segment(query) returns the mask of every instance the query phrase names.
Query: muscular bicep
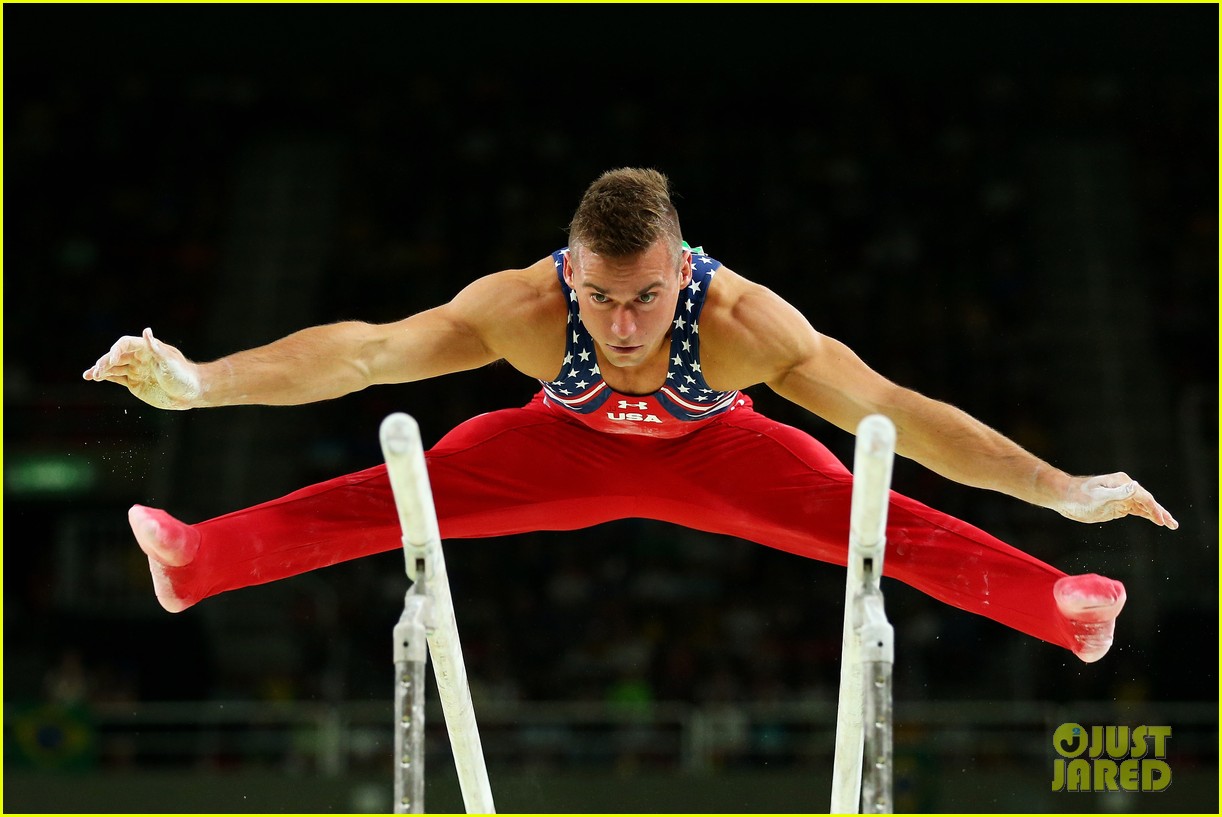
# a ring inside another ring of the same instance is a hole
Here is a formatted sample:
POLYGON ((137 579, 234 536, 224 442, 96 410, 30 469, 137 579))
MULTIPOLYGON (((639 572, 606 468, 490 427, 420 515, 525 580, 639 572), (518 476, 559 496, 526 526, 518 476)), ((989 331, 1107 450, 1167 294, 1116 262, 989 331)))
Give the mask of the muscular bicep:
POLYGON ((812 328, 803 345, 804 353, 766 384, 777 393, 846 431, 854 432, 861 419, 870 414, 884 410, 898 390, 897 386, 872 369, 846 345, 836 339, 818 333, 812 328))
POLYGON ((397 322, 370 328, 368 338, 362 345, 361 360, 367 367, 370 382, 376 384, 409 382, 480 367, 497 359, 482 339, 477 327, 466 320, 462 311, 450 303, 417 314, 397 322))
POLYGON ((847 345, 816 331, 797 309, 770 290, 732 274, 722 293, 713 349, 719 381, 737 389, 763 382, 784 398, 851 432, 861 418, 884 405, 896 387, 867 366, 847 345))
POLYGON ((1036 484, 1040 474, 1050 472, 1047 465, 958 408, 897 385, 873 370, 844 343, 815 331, 797 311, 771 293, 743 289, 748 296, 733 302, 737 313, 727 325, 735 327, 730 334, 741 359, 778 394, 852 434, 865 416, 878 412, 890 418, 896 426, 896 452, 962 484, 993 489, 1039 504, 1048 504, 1047 493, 1036 484))
POLYGON ((559 288, 554 285, 555 269, 549 258, 529 268, 505 271, 486 276, 468 285, 447 304, 382 327, 367 354, 374 382, 407 382, 475 368, 503 359, 530 377, 552 377, 558 369, 563 348, 566 309, 559 288))

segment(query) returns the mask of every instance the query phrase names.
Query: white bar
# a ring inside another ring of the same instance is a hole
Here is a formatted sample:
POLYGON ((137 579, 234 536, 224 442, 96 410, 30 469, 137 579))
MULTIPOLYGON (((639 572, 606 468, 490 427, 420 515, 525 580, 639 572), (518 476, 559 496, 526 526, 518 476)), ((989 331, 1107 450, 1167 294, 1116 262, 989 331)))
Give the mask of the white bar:
POLYGON ((872 584, 879 587, 885 549, 885 532, 896 441, 896 433, 893 423, 884 415, 870 415, 862 420, 857 430, 850 525, 850 571, 856 571, 858 580, 864 579, 862 572, 867 559, 874 560, 872 584), (853 559, 854 549, 859 556, 853 559))
POLYGON ((864 748, 863 716, 865 703, 862 679, 862 626, 865 622, 864 597, 867 588, 879 589, 885 550, 885 532, 896 435, 893 423, 883 415, 869 415, 857 427, 852 489, 840 682, 831 802, 831 813, 855 814, 860 812, 862 764, 864 748))
POLYGON ((380 431, 383 451, 403 533, 403 541, 408 577, 423 582, 423 592, 431 601, 431 621, 426 622, 427 639, 465 806, 468 813, 490 814, 495 812, 461 648, 436 516, 418 424, 408 415, 396 412, 384 419, 380 431))
POLYGON ((402 413, 394 413, 385 418, 380 429, 380 438, 402 531, 408 577, 415 582, 418 559, 440 553, 440 537, 434 503, 423 453, 423 447, 418 425, 412 416, 402 413))

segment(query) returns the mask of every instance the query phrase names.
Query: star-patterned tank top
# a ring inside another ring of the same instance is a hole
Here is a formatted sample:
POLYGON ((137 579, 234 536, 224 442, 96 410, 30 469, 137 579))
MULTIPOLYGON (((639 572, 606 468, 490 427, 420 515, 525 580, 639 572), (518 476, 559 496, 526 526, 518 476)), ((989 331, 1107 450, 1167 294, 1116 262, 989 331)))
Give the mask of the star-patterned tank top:
POLYGON ((552 253, 559 282, 568 304, 568 328, 563 366, 558 376, 550 381, 540 381, 543 387, 543 403, 552 410, 577 419, 594 429, 608 433, 641 435, 668 438, 681 436, 697 429, 701 424, 745 404, 747 399, 738 391, 719 391, 709 388, 701 370, 699 322, 709 285, 721 264, 698 248, 692 248, 692 277, 690 285, 681 293, 676 307, 670 340, 670 361, 665 383, 658 391, 647 395, 624 395, 612 390, 601 377, 596 357, 594 340, 581 322, 576 294, 563 278, 563 261, 567 248, 552 253))

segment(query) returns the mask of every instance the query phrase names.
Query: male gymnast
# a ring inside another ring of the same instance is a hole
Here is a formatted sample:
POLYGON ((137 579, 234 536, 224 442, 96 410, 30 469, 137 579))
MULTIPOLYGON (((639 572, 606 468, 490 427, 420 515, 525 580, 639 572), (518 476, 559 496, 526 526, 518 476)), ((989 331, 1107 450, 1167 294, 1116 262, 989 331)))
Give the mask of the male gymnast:
MULTIPOLYGON (((745 539, 818 560, 846 564, 852 475, 811 435, 758 414, 744 390, 760 384, 850 433, 865 415, 883 413, 897 426, 897 453, 961 484, 1001 492, 1088 524, 1134 515, 1175 530, 1179 523, 1125 472, 1083 478, 1060 471, 955 407, 896 385, 871 369, 846 344, 817 332, 791 304, 684 242, 666 177, 651 169, 623 168, 606 172, 586 189, 569 227, 568 246, 524 268, 504 270, 475 280, 448 303, 389 324, 342 322, 304 329, 265 346, 196 364, 151 332, 122 338, 83 375, 86 380, 118 382, 150 406, 176 410, 246 404, 287 405, 332 399, 378 384, 413 382, 504 361, 542 386, 528 405, 483 414, 458 425, 425 454, 443 538, 479 538, 542 530, 572 530, 626 517, 650 518, 745 539)), ((169 612, 180 611, 211 595, 274 580, 400 546, 398 519, 384 464, 298 490, 284 497, 195 524, 185 524, 161 510, 135 505, 128 513, 133 533, 148 557, 157 598, 169 612)), ((1087 663, 1107 653, 1126 594, 1121 582, 1093 574, 1071 576, 959 520, 892 491, 885 573, 938 599, 1070 650, 1087 663)))

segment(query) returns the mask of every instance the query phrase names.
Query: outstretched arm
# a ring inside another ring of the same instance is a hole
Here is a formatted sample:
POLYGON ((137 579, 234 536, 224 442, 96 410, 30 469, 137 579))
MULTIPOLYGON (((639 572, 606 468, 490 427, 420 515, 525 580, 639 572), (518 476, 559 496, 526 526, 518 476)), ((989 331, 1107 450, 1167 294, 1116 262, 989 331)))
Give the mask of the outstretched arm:
POLYGON ((157 339, 149 328, 140 336, 124 336, 82 376, 87 380, 115 382, 128 388, 136 397, 158 408, 179 409, 247 404, 292 405, 331 399, 377 384, 409 382, 478 367, 516 353, 517 338, 505 335, 506 316, 534 308, 530 287, 523 284, 525 271, 510 271, 485 277, 467 287, 449 303, 390 324, 345 322, 307 328, 258 348, 239 352, 209 363, 192 362, 176 348, 157 339))
POLYGON ((194 363, 176 348, 156 338, 148 328, 139 337, 124 336, 83 377, 88 380, 111 381, 127 387, 137 398, 161 409, 183 409, 247 404, 292 405, 332 399, 377 383, 406 382, 489 363, 476 339, 461 326, 445 318, 444 309, 440 315, 426 312, 392 324, 345 322, 307 328, 261 347, 239 352, 209 363, 194 363))
POLYGON ((1071 476, 1044 461, 960 409, 896 385, 872 370, 845 344, 816 332, 799 312, 770 291, 739 278, 734 283, 742 290, 734 301, 732 325, 738 327, 735 347, 745 361, 775 392, 851 433, 866 414, 883 413, 896 424, 897 452, 950 479, 966 485, 994 490, 1052 510, 1080 522, 1099 522, 1134 514, 1175 530, 1179 525, 1145 488, 1122 472, 1092 477, 1071 476))
POLYGON ((839 426, 851 431, 864 415, 878 412, 889 416, 897 426, 897 452, 952 480, 971 486, 995 490, 1052 510, 1078 522, 1102 522, 1134 514, 1175 530, 1179 525, 1145 488, 1123 472, 1087 477, 1070 475, 1030 453, 1011 440, 960 409, 896 385, 872 370, 845 345, 825 336, 816 337, 812 354, 770 384, 778 393, 821 414, 839 426))

